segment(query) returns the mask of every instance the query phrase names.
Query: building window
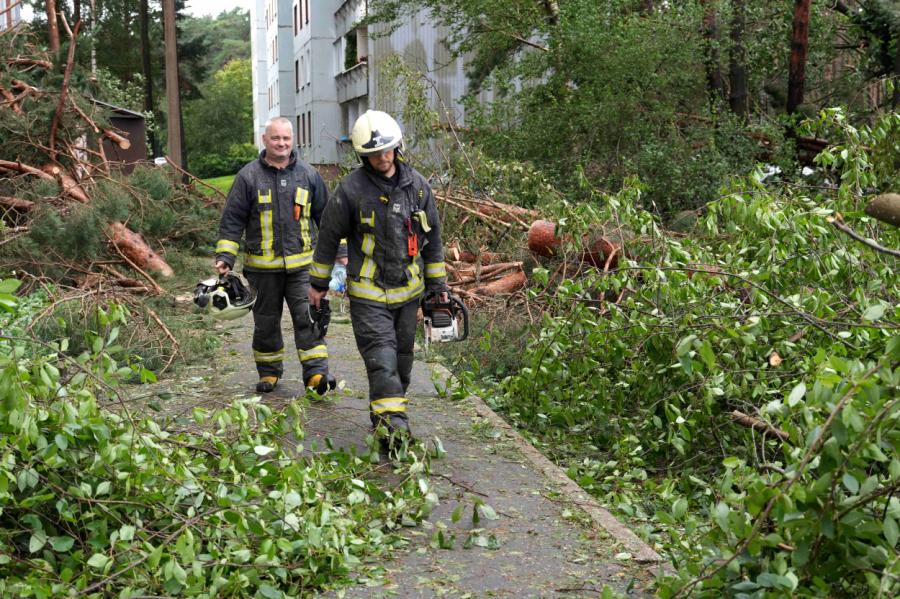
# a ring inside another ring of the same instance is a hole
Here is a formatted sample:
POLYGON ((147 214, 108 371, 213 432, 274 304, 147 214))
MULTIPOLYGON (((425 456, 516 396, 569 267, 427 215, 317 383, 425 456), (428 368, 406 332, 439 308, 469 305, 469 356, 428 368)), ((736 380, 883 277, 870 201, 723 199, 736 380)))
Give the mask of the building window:
POLYGON ((300 114, 297 118, 300 124, 301 134, 301 146, 305 147, 307 142, 306 137, 307 137, 306 132, 306 123, 303 114, 300 114))
POLYGON ((293 7, 293 15, 294 33, 295 37, 298 33, 299 29, 298 6, 296 3, 293 7))
POLYGON ((305 71, 306 83, 308 86, 311 82, 311 68, 312 62, 310 54, 310 50, 307 50, 306 62, 304 71, 305 71))
POLYGON ((298 6, 297 4, 298 12, 298 25, 300 26, 297 28, 302 30, 303 26, 304 11, 303 8, 303 0, 298 0, 298 6))
POLYGON ((307 111, 307 127, 309 134, 309 146, 312 146, 313 138, 313 132, 311 120, 311 111, 307 111))
POLYGON ((300 64, 299 60, 295 60, 295 83, 296 91, 299 92, 301 87, 300 82, 300 64))
POLYGON ((309 24, 309 0, 305 0, 305 23, 309 24))
POLYGON ((297 116, 296 119, 295 135, 297 135, 296 141, 298 146, 302 146, 302 141, 300 137, 301 123, 301 116, 297 116))

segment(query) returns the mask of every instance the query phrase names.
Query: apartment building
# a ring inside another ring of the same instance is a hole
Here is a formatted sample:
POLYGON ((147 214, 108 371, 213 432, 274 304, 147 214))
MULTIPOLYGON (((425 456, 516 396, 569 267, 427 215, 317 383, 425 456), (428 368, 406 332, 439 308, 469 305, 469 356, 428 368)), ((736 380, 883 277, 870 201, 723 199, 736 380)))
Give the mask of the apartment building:
POLYGON ((259 137, 268 119, 277 116, 289 117, 294 124, 297 148, 303 158, 314 164, 338 164, 350 151, 349 132, 358 115, 370 108, 400 114, 390 89, 379 89, 383 66, 389 57, 398 56, 433 82, 428 91, 430 105, 447 121, 462 125, 464 115, 459 99, 467 89, 463 61, 452 57, 445 43, 449 31, 430 22, 427 13, 421 13, 390 30, 384 24, 370 28, 360 23, 366 15, 366 0, 254 0, 251 11, 254 105, 254 122, 259 137))
POLYGON ((13 27, 21 21, 21 9, 22 3, 18 0, 0 0, 0 31, 2 31, 13 27))

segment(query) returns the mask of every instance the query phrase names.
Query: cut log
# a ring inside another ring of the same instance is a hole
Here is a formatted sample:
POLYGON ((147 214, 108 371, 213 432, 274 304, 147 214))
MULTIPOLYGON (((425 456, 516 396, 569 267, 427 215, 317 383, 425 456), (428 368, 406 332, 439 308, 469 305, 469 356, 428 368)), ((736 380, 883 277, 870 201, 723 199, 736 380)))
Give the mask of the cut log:
POLYGON ((55 181, 55 177, 53 174, 47 173, 39 169, 20 162, 16 162, 3 160, 0 160, 0 168, 14 171, 25 174, 28 174, 42 178, 46 180, 55 181))
POLYGON ((479 286, 469 290, 471 293, 479 295, 492 295, 512 293, 524 287, 527 280, 525 273, 521 271, 517 271, 499 279, 479 286))
POLYGON ((536 220, 532 224, 528 232, 528 247, 530 251, 541 256, 547 257, 551 257, 557 254, 561 240, 555 236, 555 223, 545 220, 536 220))
POLYGON ((877 196, 865 207, 865 213, 882 222, 898 227, 900 227, 900 194, 890 193, 877 196))
POLYGON ((32 211, 35 207, 35 203, 31 201, 19 198, 6 196, 0 196, 0 207, 2 207, 23 213, 32 211))
POLYGON ((174 276, 174 270, 157 254, 149 247, 139 234, 135 233, 119 222, 109 224, 109 232, 112 243, 127 257, 141 268, 159 274, 164 277, 174 276))
MULTIPOLYGON (((587 263, 599 268, 609 269, 617 267, 619 258, 623 252, 623 235, 617 235, 618 239, 611 239, 605 235, 602 229, 598 229, 582 236, 582 244, 583 250, 580 257, 581 262, 587 263)), ((560 249, 561 239, 555 235, 555 223, 544 220, 537 220, 532 223, 528 235, 528 248, 535 254, 546 257, 558 256, 560 249)), ((566 240, 572 239, 567 236, 566 240)))
POLYGON ((131 142, 125 137, 112 130, 108 129, 103 129, 103 134, 122 149, 127 151, 131 146, 131 142))
POLYGON ((777 437, 783 441, 787 441, 791 438, 788 432, 776 428, 766 422, 737 410, 732 410, 731 415, 732 419, 737 423, 748 428, 751 428, 764 434, 777 437))
POLYGON ((74 178, 70 175, 60 166, 50 163, 43 167, 44 172, 56 178, 61 187, 63 193, 68 195, 77 201, 83 203, 89 203, 90 199, 84 190, 74 178))

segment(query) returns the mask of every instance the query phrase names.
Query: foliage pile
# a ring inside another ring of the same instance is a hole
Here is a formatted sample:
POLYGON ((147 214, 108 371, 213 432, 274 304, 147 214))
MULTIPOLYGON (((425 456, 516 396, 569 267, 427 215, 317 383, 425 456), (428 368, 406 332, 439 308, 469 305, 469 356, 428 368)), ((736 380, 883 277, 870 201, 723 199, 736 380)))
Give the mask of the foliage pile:
POLYGON ((824 112, 816 126, 843 142, 817 159, 841 185, 814 178, 765 180, 760 172, 731 181, 688 236, 668 234, 648 212, 640 210, 642 185, 633 179, 617 194, 596 193, 591 204, 559 206, 560 220, 576 238, 602 221, 634 232, 642 242, 626 249, 630 258, 608 273, 590 268, 575 278, 549 268, 534 269, 535 286, 518 312, 544 308, 508 374, 488 361, 504 352, 505 337, 496 333, 481 340, 483 359, 464 357, 455 394, 481 394, 567 468, 574 479, 627 519, 676 566, 677 575, 659 583, 663 597, 896 596, 900 590, 897 544, 900 533, 900 291, 896 259, 845 237, 825 220, 839 214, 887 247, 900 247, 900 233, 864 216, 861 192, 892 184, 899 120, 893 113, 866 127, 852 127, 842 111, 824 112))
POLYGON ((56 301, 35 319, 34 327, 46 340, 71 335, 81 327, 89 328, 94 305, 108 302, 111 296, 141 314, 125 344, 145 358, 147 367, 157 370, 172 364, 180 343, 193 341, 176 329, 181 341, 158 318, 159 304, 146 300, 163 292, 146 265, 129 260, 112 241, 117 222, 142 235, 148 250, 169 251, 168 259, 178 261, 196 247, 211 248, 217 212, 210 199, 177 183, 172 172, 160 167, 140 166, 127 176, 110 168, 102 149, 104 141, 122 142, 110 125, 107 111, 92 100, 104 90, 64 52, 59 57, 40 50, 32 37, 18 29, 0 39, 0 91, 6 99, 0 106, 0 141, 6 153, 0 167, 0 267, 25 282, 23 292, 42 286, 56 301))
POLYGON ((152 419, 129 414, 127 388, 118 384, 123 375, 150 374, 120 358, 117 337, 125 331, 126 309, 114 304, 97 314, 101 329, 87 340, 88 349, 74 355, 66 340, 47 345, 24 336, 28 321, 43 304, 32 294, 18 308, 13 294, 17 280, 0 281, 0 303, 7 312, 0 319, 0 484, 0 595, 26 597, 74 596, 95 597, 174 596, 210 597, 233 596, 296 597, 346 581, 348 574, 402 543, 397 531, 422 519, 438 500, 426 482, 427 459, 410 450, 403 462, 395 464, 398 482, 387 491, 373 483, 371 458, 333 451, 300 458, 302 435, 299 404, 293 403, 281 414, 254 398, 237 400, 222 410, 194 409, 192 432, 168 432, 152 419))

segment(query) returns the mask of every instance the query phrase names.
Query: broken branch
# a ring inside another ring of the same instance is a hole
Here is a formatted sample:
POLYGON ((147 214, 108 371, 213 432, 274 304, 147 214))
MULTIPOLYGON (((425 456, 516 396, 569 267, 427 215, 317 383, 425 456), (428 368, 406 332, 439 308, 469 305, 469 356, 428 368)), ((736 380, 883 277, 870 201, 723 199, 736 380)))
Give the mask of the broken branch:
POLYGON ((787 432, 776 428, 769 424, 759 419, 734 409, 731 413, 732 419, 737 423, 748 428, 751 428, 765 434, 777 437, 783 441, 788 441, 791 436, 787 432))

